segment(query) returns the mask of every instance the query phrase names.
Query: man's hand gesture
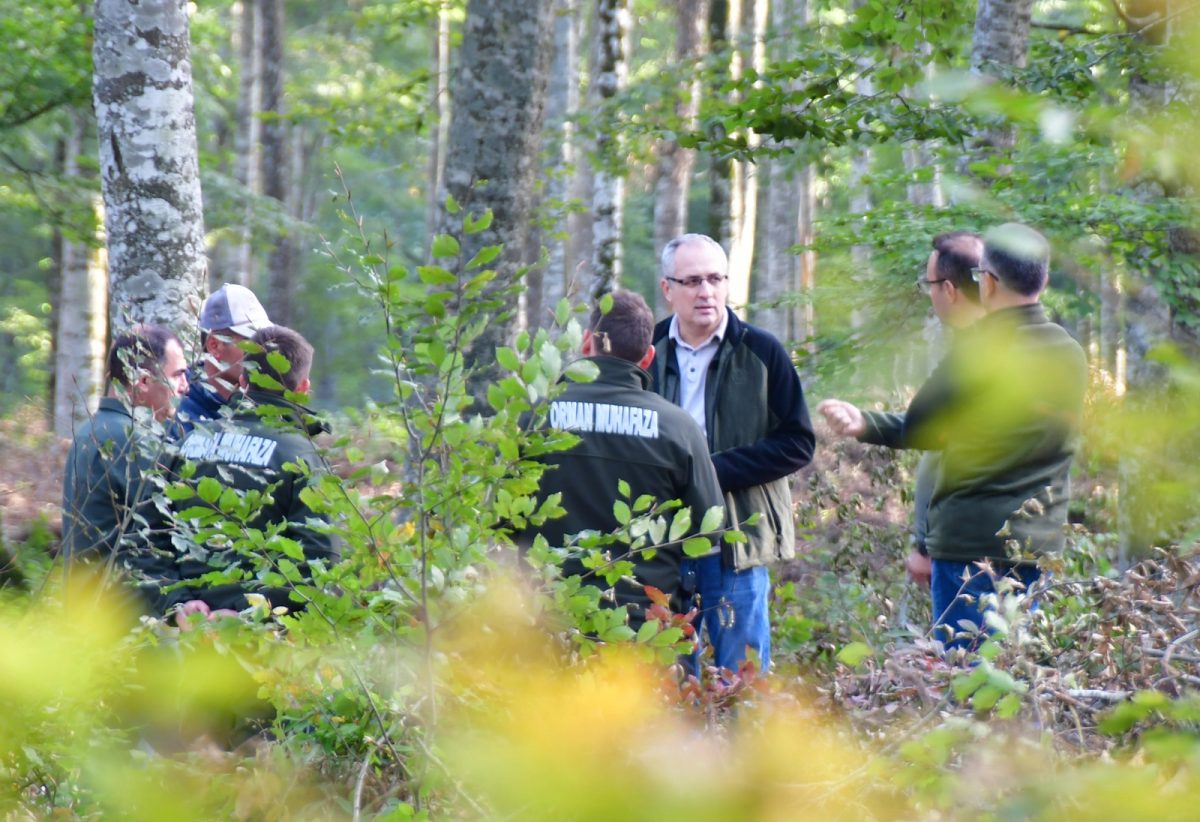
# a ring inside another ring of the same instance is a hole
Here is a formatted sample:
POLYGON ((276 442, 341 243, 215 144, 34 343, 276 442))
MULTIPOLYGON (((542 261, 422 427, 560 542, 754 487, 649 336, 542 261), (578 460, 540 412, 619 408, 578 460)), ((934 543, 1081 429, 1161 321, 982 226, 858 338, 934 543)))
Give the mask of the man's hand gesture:
POLYGON ((817 409, 823 416, 835 433, 844 437, 860 437, 866 432, 865 418, 859 408, 852 404, 838 399, 827 399, 817 404, 817 409))

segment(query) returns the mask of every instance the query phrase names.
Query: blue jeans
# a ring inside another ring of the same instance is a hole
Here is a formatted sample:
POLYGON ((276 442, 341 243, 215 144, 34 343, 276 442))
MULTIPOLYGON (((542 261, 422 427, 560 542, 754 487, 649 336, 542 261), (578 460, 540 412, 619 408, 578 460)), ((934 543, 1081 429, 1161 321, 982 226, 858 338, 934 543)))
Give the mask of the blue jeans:
MULTIPOLYGON (((954 636, 964 630, 959 622, 966 621, 976 626, 985 634, 991 632, 986 626, 983 616, 982 596, 996 592, 993 577, 973 563, 932 559, 931 591, 934 638, 942 640, 948 650, 955 648, 975 649, 982 641, 983 635, 954 636), (970 577, 964 582, 964 572, 970 577)), ((995 575, 1011 577, 1020 581, 1029 589, 1042 573, 1034 565, 1017 565, 992 561, 995 575)))
POLYGON ((696 623, 697 634, 703 646, 705 642, 712 646, 716 666, 736 671, 746 656, 747 645, 757 653, 761 671, 770 670, 770 633, 768 611, 770 580, 768 570, 764 565, 738 571, 723 566, 719 555, 684 560, 682 569, 685 579, 694 574, 696 592, 700 598, 700 613, 696 623))

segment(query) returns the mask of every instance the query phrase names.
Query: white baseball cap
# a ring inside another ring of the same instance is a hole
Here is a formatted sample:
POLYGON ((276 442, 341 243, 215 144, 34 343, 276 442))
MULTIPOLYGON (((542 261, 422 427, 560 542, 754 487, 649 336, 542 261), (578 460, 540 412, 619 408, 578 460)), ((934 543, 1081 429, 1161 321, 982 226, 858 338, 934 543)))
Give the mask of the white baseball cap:
POLYGON ((251 338, 256 331, 273 325, 261 303, 250 289, 237 284, 225 284, 206 299, 200 312, 199 323, 201 329, 207 332, 223 329, 228 329, 243 337, 251 338))

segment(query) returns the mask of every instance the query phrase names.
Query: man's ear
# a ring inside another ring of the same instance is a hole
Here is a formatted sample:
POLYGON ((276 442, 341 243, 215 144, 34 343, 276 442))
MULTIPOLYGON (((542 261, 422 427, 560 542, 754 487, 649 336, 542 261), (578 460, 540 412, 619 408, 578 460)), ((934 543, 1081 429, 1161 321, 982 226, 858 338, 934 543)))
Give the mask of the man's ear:
POLYGON ((963 293, 952 280, 944 280, 941 285, 943 293, 946 297, 948 302, 952 303, 956 303, 963 298, 963 293))
POLYGON ((643 356, 637 363, 640 368, 644 369, 648 369, 654 360, 656 355, 656 350, 652 344, 647 349, 646 353, 643 356))
POLYGON ((591 330, 584 330, 583 334, 581 352, 584 356, 593 356, 595 353, 595 348, 593 335, 591 330))
POLYGON ((306 377, 298 383, 296 390, 297 393, 308 394, 310 390, 311 386, 310 378, 306 377))

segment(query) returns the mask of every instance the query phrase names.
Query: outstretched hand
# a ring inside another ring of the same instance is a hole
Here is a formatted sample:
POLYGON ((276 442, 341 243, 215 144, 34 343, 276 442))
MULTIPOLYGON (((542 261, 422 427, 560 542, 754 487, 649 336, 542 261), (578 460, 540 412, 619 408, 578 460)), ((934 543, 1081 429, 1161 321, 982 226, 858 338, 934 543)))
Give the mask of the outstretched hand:
POLYGON ((865 418, 859 408, 852 404, 838 399, 827 399, 817 404, 817 409, 823 416, 835 433, 844 437, 860 437, 866 432, 865 418))

